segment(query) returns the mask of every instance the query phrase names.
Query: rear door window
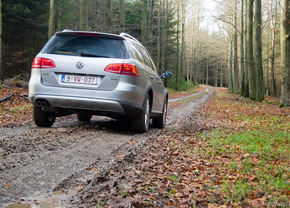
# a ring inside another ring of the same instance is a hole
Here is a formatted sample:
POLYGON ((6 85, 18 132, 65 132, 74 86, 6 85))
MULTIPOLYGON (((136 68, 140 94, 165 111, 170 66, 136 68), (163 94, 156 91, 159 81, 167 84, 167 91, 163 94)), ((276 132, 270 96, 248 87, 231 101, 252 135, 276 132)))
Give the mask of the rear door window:
POLYGON ((127 52, 124 40, 119 39, 105 38, 92 36, 72 35, 61 35, 59 36, 54 36, 42 50, 43 53, 54 54, 58 54, 74 56, 83 56, 96 57, 117 58, 122 58, 122 59, 127 57, 127 52))
POLYGON ((142 54, 142 52, 140 50, 139 46, 135 44, 132 44, 134 51, 135 57, 136 55, 137 60, 145 64, 142 54))
POLYGON ((144 58, 145 60, 146 65, 152 69, 152 71, 154 67, 153 66, 149 57, 148 56, 147 52, 144 48, 140 47, 144 58))

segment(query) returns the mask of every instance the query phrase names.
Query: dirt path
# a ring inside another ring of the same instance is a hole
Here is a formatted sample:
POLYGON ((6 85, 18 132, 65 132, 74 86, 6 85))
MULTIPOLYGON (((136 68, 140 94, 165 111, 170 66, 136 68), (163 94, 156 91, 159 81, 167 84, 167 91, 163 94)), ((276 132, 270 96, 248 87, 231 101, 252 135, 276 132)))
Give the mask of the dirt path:
MULTIPOLYGON (((77 121, 75 117, 72 116, 64 118, 59 118, 52 128, 41 128, 33 126, 27 126, 12 128, 0 128, 0 207, 4 207, 6 203, 16 203, 20 201, 22 204, 27 202, 31 203, 33 200, 44 201, 54 198, 60 201, 58 205, 70 204, 71 200, 77 203, 77 191, 91 184, 97 180, 100 181, 108 174, 109 167, 117 163, 122 163, 122 159, 128 152, 132 152, 135 148, 141 145, 151 137, 157 134, 161 130, 152 128, 151 127, 149 132, 142 134, 136 134, 130 133, 127 123, 121 123, 105 117, 94 117, 89 124, 77 121)), ((207 101, 213 93, 212 89, 207 94, 199 99, 190 101, 175 108, 169 112, 167 126, 172 126, 193 113, 197 111, 199 107, 207 101)))

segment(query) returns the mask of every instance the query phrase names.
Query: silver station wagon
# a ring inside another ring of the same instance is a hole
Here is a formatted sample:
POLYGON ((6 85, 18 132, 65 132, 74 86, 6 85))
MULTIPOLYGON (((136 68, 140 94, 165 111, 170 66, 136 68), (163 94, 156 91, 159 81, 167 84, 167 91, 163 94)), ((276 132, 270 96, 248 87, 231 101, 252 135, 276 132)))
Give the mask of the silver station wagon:
POLYGON ((168 97, 168 93, 163 84, 161 79, 170 78, 172 73, 164 70, 162 74, 158 75, 156 68, 146 48, 137 40, 133 37, 125 33, 119 35, 104 33, 64 30, 54 35, 35 58, 32 65, 30 81, 29 82, 29 99, 34 106, 33 113, 34 122, 37 126, 44 127, 52 127, 56 117, 66 116, 75 113, 80 121, 89 121, 93 115, 98 115, 107 116, 116 119, 129 118, 132 131, 141 133, 149 130, 149 119, 153 118, 153 127, 162 128, 165 126, 166 120, 168 97))

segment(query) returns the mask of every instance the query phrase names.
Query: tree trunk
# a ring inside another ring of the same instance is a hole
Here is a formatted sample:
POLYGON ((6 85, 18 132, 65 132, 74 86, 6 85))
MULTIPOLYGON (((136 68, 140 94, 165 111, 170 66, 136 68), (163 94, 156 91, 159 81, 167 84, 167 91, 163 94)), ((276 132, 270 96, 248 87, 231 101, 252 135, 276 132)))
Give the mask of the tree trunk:
POLYGON ((215 68, 215 87, 219 86, 218 85, 218 63, 216 63, 215 68))
POLYGON ((207 58, 207 67, 206 71, 207 69, 206 74, 206 85, 208 85, 209 71, 209 58, 207 58))
POLYGON ((230 59, 229 64, 228 79, 228 86, 229 84, 228 88, 230 92, 233 92, 233 74, 232 76, 233 72, 232 74, 233 68, 233 40, 231 40, 230 45, 230 59))
POLYGON ((192 40, 191 55, 191 71, 190 80, 193 84, 194 82, 194 78, 193 80, 194 72, 194 35, 192 36, 192 40))
POLYGON ((256 77, 254 65, 253 48, 253 0, 247 0, 247 31, 246 35, 247 43, 247 59, 246 61, 248 66, 249 74, 249 98, 255 100, 256 98, 256 77))
POLYGON ((142 18, 141 33, 141 41, 145 48, 146 46, 147 48, 147 0, 142 0, 142 18))
POLYGON ((61 28, 61 23, 62 9, 62 0, 58 0, 57 3, 57 31, 61 31, 62 27, 61 28))
POLYGON ((105 20, 104 19, 104 5, 100 0, 96 0, 95 3, 95 8, 96 6, 95 10, 96 14, 95 12, 95 30, 98 31, 102 32, 104 29, 105 20))
POLYGON ((160 74, 160 50, 161 34, 161 16, 160 18, 161 14, 160 16, 161 10, 161 0, 159 0, 158 9, 158 22, 157 37, 157 70, 160 74))
POLYGON ((111 22, 111 0, 106 0, 105 17, 106 21, 105 19, 106 24, 106 28, 105 30, 106 32, 110 32, 111 22))
POLYGON ((155 1, 153 0, 149 0, 149 10, 148 25, 148 39, 150 52, 152 53, 153 49, 153 23, 154 11, 154 7, 155 1))
MULTIPOLYGON (((2 4, 1 0, 0 1, 0 76, 1 76, 2 58, 2 4)), ((4 79, 4 75, 2 78, 3 79, 4 79)), ((1 77, 0 78, 1 81, 1 77)))
POLYGON ((238 93, 239 91, 238 76, 239 72, 238 65, 238 57, 237 53, 238 55, 237 40, 237 0, 235 0, 235 6, 234 23, 235 27, 234 36, 234 78, 233 76, 234 80, 234 93, 238 93))
POLYGON ((221 68, 220 73, 221 71, 220 76, 220 87, 223 87, 223 65, 221 62, 221 68))
POLYGON ((165 26, 164 35, 165 33, 164 39, 165 43, 164 45, 165 49, 164 58, 164 69, 167 70, 168 70, 168 66, 169 58, 168 59, 169 53, 168 51, 169 47, 168 39, 169 27, 169 20, 170 10, 171 4, 170 6, 168 0, 165 0, 165 26))
POLYGON ((245 73, 244 82, 245 86, 243 96, 248 98, 249 96, 249 75, 248 77, 249 71, 249 64, 247 62, 248 52, 247 37, 247 33, 248 17, 248 12, 247 8, 248 2, 249 1, 245 0, 246 9, 245 12, 246 13, 245 17, 245 23, 244 40, 245 51, 244 62, 245 63, 244 66, 245 73))
POLYGON ((200 19, 199 14, 198 12, 196 19, 197 17, 197 25, 196 40, 196 45, 197 43, 196 48, 196 69, 195 84, 198 85, 199 85, 199 49, 200 45, 199 38, 199 33, 200 19))
POLYGON ((177 57, 176 64, 176 89, 178 89, 179 77, 180 66, 179 59, 179 26, 180 16, 179 9, 180 11, 179 4, 179 0, 177 0, 177 39, 176 37, 177 44, 177 48, 176 59, 177 57))
POLYGON ((181 70, 183 72, 180 74, 184 75, 186 68, 185 56, 186 52, 185 41, 185 0, 182 0, 182 41, 181 52, 182 60, 181 58, 182 64, 181 70))
MULTIPOLYGON (((269 83, 269 87, 270 95, 273 96, 277 96, 276 87, 275 79, 274 76, 275 58, 275 45, 276 47, 275 41, 276 37, 277 19, 277 0, 275 2, 275 10, 273 18, 273 24, 272 41, 272 48, 271 63, 271 67, 269 83)), ((273 15, 273 12, 272 13, 273 15)))
MULTIPOLYGON (((265 94, 269 96, 270 96, 270 84, 269 69, 270 71, 269 66, 269 59, 267 59, 266 64, 266 81, 267 79, 265 90, 266 90, 265 94)), ((267 50, 267 56, 270 57, 270 49, 268 45, 267 50)), ((271 42, 269 39, 269 43, 271 42)))
POLYGON ((50 7, 49 20, 48 35, 48 39, 49 39, 53 36, 57 29, 57 20, 56 22, 57 16, 57 5, 55 0, 50 0, 50 7))
POLYGON ((197 44, 196 55, 196 79, 195 77, 196 82, 195 80, 196 85, 199 85, 199 45, 200 43, 197 44))
POLYGON ((281 103, 285 104, 283 105, 289 107, 290 105, 290 40, 289 33, 290 29, 289 18, 290 15, 289 0, 282 0, 281 5, 281 63, 282 67, 281 82, 281 92, 280 103, 281 103))
POLYGON ((80 0, 80 30, 83 31, 87 31, 88 29, 88 4, 87 0, 80 0))
POLYGON ((57 19, 57 30, 60 31, 62 30, 61 22, 62 24, 61 20, 62 14, 62 0, 58 0, 57 3, 57 14, 58 12, 57 19))
POLYGON ((264 99, 264 83, 263 76, 262 57, 262 42, 261 38, 262 32, 261 23, 262 25, 261 6, 261 0, 255 0, 255 65, 256 85, 256 100, 259 101, 263 101, 264 99))
POLYGON ((244 18, 243 20, 244 14, 244 0, 241 0, 240 13, 241 11, 240 16, 241 16, 240 19, 241 20, 240 25, 240 85, 239 87, 241 88, 239 90, 242 96, 243 95, 245 94, 245 76, 244 53, 244 18))
POLYGON ((161 71, 164 71, 165 69, 165 44, 166 46, 165 39, 165 34, 166 28, 165 30, 166 19, 165 4, 165 0, 163 0, 162 5, 162 14, 161 12, 162 16, 162 38, 161 45, 162 43, 161 48, 161 71))
POLYGON ((119 33, 124 32, 125 32, 125 4, 124 0, 119 0, 119 33))

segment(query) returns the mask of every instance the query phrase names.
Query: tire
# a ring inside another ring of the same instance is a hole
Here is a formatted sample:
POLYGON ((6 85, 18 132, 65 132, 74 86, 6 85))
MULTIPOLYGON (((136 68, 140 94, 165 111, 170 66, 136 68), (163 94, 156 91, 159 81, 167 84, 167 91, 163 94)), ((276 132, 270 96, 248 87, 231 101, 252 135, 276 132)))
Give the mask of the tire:
POLYGON ((150 99, 148 93, 145 100, 144 109, 142 113, 142 114, 136 117, 132 117, 130 121, 131 123, 131 130, 134 132, 139 133, 143 133, 148 131, 149 129, 149 125, 150 107, 150 99))
POLYGON ((91 120, 92 116, 91 114, 77 114, 77 117, 79 121, 87 121, 87 122, 91 120))
POLYGON ((53 116, 49 115, 49 113, 44 111, 40 108, 36 106, 34 106, 33 111, 33 118, 36 125, 40 127, 51 127, 55 121, 55 116, 53 116))
POLYGON ((166 124, 167 111, 168 105, 168 99, 166 99, 164 103, 162 114, 161 116, 153 119, 153 126, 157 128, 164 128, 166 124))

